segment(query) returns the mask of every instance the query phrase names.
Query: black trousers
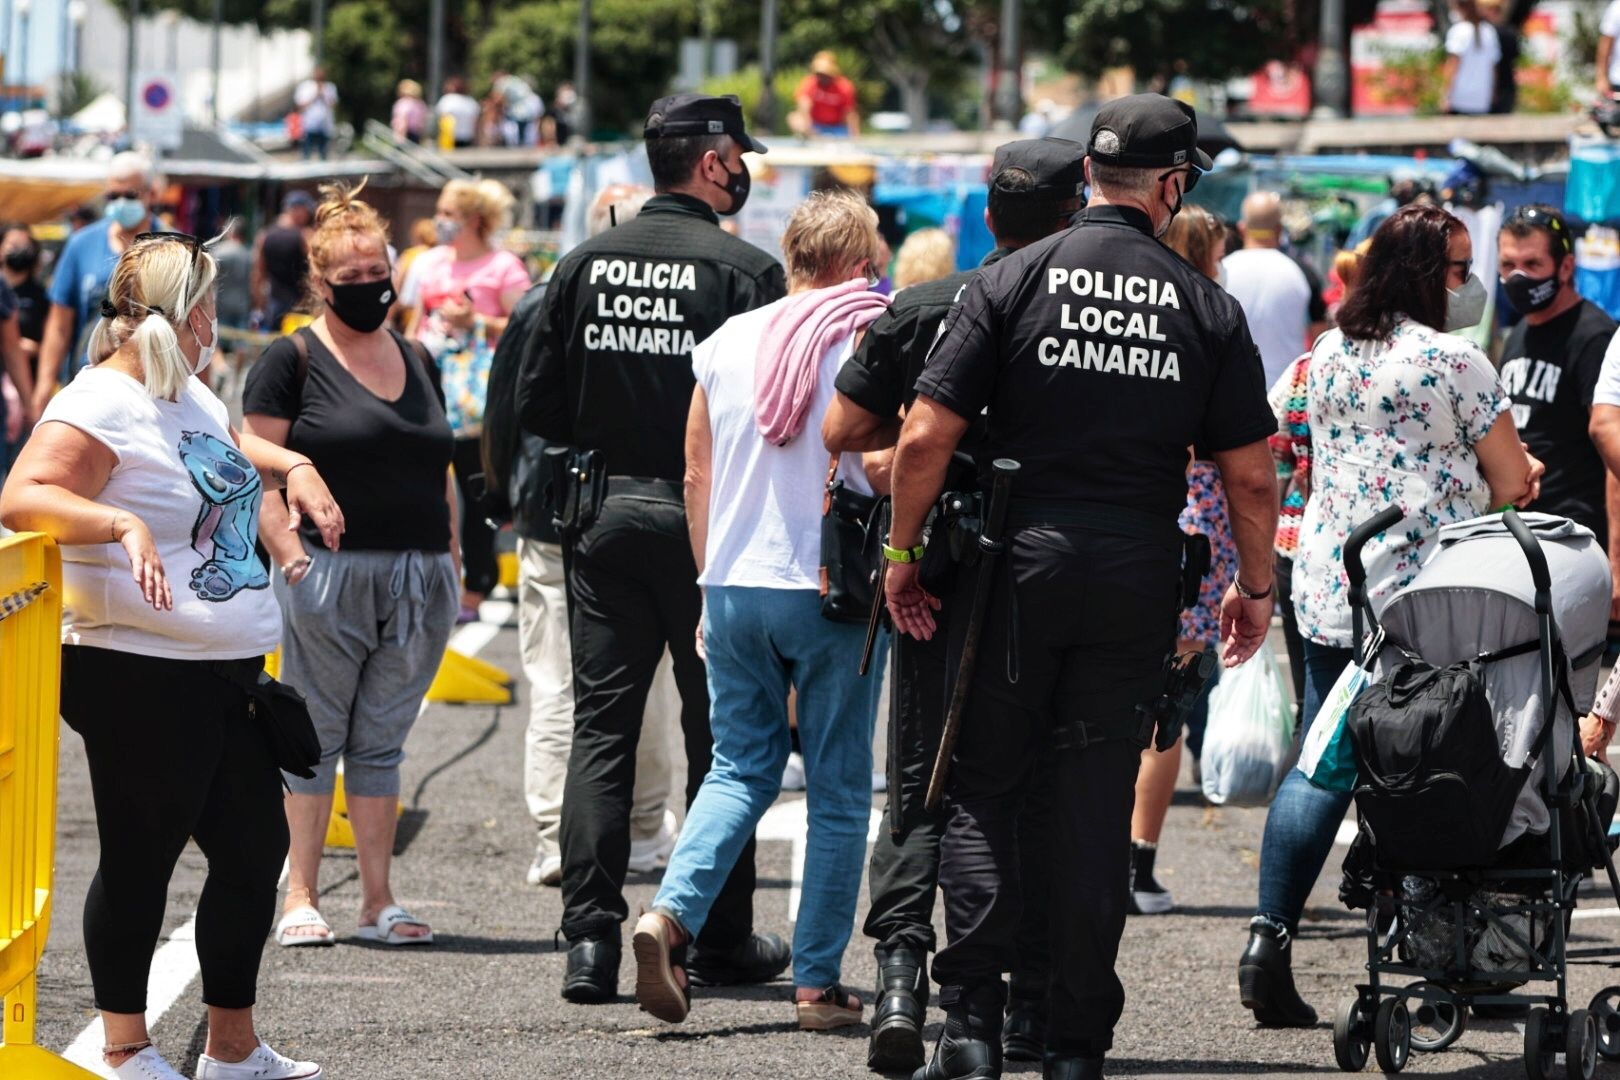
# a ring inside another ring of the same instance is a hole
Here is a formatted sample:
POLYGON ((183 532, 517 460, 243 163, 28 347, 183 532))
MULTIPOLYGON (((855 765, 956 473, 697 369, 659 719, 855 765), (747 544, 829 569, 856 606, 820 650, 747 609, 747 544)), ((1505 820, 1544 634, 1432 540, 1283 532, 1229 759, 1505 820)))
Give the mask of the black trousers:
MULTIPOLYGON (((948 812, 928 812, 924 801, 938 751, 953 669, 947 665, 948 613, 958 607, 951 603, 935 615, 940 629, 930 641, 919 641, 904 635, 892 634, 888 801, 868 870, 870 905, 863 932, 875 941, 880 961, 900 946, 929 954, 936 949, 933 915, 939 882, 941 840, 948 812)), ((1045 899, 1050 878, 1045 846, 1050 814, 1050 769, 1045 770, 1023 805, 1019 825, 1020 849, 1031 854, 1021 860, 1024 899, 1012 967, 1015 997, 1044 996, 1048 969, 1045 899)))
MULTIPOLYGON (((565 782, 560 826, 564 911, 562 929, 569 941, 616 936, 629 911, 622 894, 630 846, 629 821, 635 775, 635 758, 647 697, 659 661, 667 645, 682 706, 681 721, 688 764, 686 800, 692 803, 711 764, 712 744, 705 668, 694 647, 702 604, 680 499, 609 495, 597 522, 577 540, 568 560, 576 725, 565 782)), ((755 884, 754 843, 750 839, 719 896, 697 945, 722 951, 741 943, 752 931, 752 896, 755 884)))
MULTIPOLYGON (((1162 686, 1162 663, 1175 643, 1180 547, 1089 529, 1039 527, 1014 530, 997 574, 981 636, 974 690, 968 701, 948 788, 949 823, 941 843, 941 879, 949 944, 937 956, 932 969, 946 1003, 987 984, 995 985, 1018 940, 1025 901, 1022 878, 1032 867, 1019 835, 1019 817, 1043 765, 1051 769, 1049 837, 1045 840, 1050 970, 1049 1052, 1097 1057, 1107 1051, 1125 999, 1114 965, 1128 904, 1129 828, 1141 743, 1135 740, 1135 707, 1156 697, 1162 686), (1117 735, 1079 749, 1053 750, 1053 727, 1080 722, 1117 735), (1014 619, 1019 646, 1017 682, 1010 680, 1006 661, 1014 619)), ((963 611, 973 575, 967 574, 955 601, 963 611)), ((959 648, 963 619, 953 626, 953 649, 959 648)))
MULTIPOLYGON (((196 661, 162 659, 84 646, 63 648, 61 715, 85 743, 100 844, 99 865, 86 897, 83 920, 86 953, 98 1009, 120 1013, 145 1012, 150 964, 162 928, 170 877, 187 840, 194 838, 208 860, 208 874, 197 905, 196 944, 206 1005, 232 1009, 252 1007, 266 930, 274 919, 279 875, 289 846, 279 774, 262 731, 249 716, 245 693, 196 661)), ((263 660, 240 661, 251 670, 263 660)))
POLYGON ((455 439, 453 455, 453 467, 461 503, 460 538, 464 584, 467 591, 485 595, 492 591, 498 582, 498 570, 495 549, 495 531, 488 525, 480 437, 455 439))

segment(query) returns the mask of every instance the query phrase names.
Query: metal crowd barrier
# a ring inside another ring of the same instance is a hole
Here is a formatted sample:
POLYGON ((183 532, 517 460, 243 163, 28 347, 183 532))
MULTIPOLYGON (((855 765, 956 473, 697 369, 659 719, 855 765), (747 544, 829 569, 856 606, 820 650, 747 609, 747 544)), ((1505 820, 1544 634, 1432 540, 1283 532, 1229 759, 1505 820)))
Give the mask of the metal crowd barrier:
POLYGON ((4 1020, 0 1035, 0 1080, 51 1080, 94 1076, 35 1044, 36 971, 46 943, 52 910, 59 726, 61 579, 60 551, 42 534, 29 533, 0 539, 0 992, 4 999, 4 1020))

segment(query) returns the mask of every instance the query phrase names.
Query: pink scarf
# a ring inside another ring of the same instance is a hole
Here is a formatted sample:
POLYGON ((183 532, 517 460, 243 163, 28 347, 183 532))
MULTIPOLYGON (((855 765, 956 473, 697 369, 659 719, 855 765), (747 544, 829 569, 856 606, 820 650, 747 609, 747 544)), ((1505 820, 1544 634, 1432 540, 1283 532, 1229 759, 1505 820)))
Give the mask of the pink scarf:
POLYGON ((872 323, 889 305, 889 298, 874 292, 863 277, 845 283, 800 294, 782 303, 769 318, 755 358, 755 422, 762 436, 773 445, 784 445, 802 432, 817 383, 820 363, 828 349, 872 323))

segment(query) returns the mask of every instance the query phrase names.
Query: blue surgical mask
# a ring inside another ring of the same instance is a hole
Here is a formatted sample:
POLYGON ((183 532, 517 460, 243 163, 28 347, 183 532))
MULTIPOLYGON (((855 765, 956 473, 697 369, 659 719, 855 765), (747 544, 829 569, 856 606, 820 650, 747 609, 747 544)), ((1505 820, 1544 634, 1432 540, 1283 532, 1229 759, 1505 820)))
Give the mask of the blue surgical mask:
POLYGON ((148 219, 148 212, 143 203, 137 199, 127 198, 119 198, 108 201, 104 210, 104 215, 125 230, 138 227, 148 219))

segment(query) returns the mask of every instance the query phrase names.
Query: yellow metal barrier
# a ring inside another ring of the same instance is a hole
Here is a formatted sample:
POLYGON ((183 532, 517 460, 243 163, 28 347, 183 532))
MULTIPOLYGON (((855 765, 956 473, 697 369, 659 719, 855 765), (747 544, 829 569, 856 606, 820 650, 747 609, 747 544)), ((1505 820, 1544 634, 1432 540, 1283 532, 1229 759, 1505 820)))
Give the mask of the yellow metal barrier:
POLYGON ((59 723, 61 584, 60 551, 40 534, 23 534, 0 540, 0 993, 4 998, 4 1019, 0 1045, 0 1080, 51 1080, 94 1076, 34 1044, 37 969, 47 938, 52 907, 59 723))

